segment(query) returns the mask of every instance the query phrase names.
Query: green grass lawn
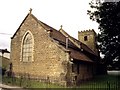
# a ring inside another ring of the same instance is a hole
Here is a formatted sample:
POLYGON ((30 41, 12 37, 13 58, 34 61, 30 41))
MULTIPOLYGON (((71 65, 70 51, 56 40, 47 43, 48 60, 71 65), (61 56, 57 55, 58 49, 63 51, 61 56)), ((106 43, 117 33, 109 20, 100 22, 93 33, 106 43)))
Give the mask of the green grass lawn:
POLYGON ((119 84, 120 82, 120 76, 108 75, 104 75, 100 76, 96 76, 93 80, 81 83, 78 88, 91 88, 96 90, 97 89, 101 89, 99 88, 104 89, 112 90, 110 89, 114 90, 118 90, 118 88, 120 88, 119 84))
MULTIPOLYGON (((83 82, 78 85, 80 86, 70 88, 73 89, 77 89, 75 90, 82 88, 80 89, 90 90, 88 89, 95 90, 101 89, 110 90, 119 90, 120 86, 119 87, 120 80, 120 76, 108 75, 104 75, 100 76, 96 76, 93 80, 83 82)), ((54 84, 47 83, 43 83, 38 81, 23 79, 13 78, 15 79, 11 78, 3 77, 3 83, 11 85, 19 86, 27 88, 62 88, 66 89, 65 87, 54 84)))
POLYGON ((15 86, 19 86, 25 88, 62 88, 62 86, 56 85, 57 84, 45 83, 39 81, 31 80, 29 80, 24 78, 20 79, 22 78, 13 78, 3 77, 2 80, 3 83, 9 85, 15 86))

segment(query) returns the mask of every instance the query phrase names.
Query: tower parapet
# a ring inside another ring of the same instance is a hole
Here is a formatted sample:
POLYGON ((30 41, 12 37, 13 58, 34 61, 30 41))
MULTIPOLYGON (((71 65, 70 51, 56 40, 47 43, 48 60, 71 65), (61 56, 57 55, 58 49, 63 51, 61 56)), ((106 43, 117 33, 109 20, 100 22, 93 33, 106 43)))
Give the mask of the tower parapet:
POLYGON ((97 35, 95 31, 93 30, 95 29, 90 29, 88 30, 78 31, 78 40, 85 44, 92 50, 97 53, 98 53, 97 44, 97 40, 96 42, 97 35))

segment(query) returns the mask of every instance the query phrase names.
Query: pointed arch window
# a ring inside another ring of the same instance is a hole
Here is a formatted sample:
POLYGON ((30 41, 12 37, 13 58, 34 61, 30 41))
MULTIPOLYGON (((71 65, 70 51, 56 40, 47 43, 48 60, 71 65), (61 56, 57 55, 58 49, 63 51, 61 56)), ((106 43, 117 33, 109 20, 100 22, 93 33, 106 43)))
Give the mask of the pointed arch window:
POLYGON ((27 34, 26 33, 23 39, 22 52, 22 61, 25 62, 33 61, 33 40, 32 36, 28 31, 27 34))

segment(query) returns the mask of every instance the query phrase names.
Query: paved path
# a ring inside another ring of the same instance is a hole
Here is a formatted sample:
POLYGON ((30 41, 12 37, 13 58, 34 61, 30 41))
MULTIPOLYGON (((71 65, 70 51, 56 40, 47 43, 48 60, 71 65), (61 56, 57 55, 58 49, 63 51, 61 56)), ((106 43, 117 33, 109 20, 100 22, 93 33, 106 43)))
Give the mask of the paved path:
POLYGON ((112 71, 107 71, 109 75, 120 75, 120 71, 110 70, 112 71))
POLYGON ((0 90, 15 90, 17 89, 22 90, 26 90, 20 87, 15 86, 11 86, 3 84, 0 83, 0 90))

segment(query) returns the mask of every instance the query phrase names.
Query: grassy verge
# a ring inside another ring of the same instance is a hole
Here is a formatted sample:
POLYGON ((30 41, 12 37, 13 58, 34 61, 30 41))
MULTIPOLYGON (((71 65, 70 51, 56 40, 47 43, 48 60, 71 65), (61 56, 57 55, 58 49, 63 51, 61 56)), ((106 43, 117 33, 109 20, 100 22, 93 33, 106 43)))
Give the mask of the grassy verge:
POLYGON ((62 86, 56 85, 57 84, 45 83, 33 80, 29 80, 24 78, 13 78, 3 77, 2 82, 5 84, 15 86, 19 86, 25 88, 62 88, 62 86))
MULTIPOLYGON (((78 90, 80 88, 84 90, 91 90, 89 89, 94 90, 102 89, 109 90, 119 90, 120 86, 119 87, 120 80, 120 76, 108 75, 103 75, 101 76, 96 76, 93 80, 89 81, 87 81, 80 83, 78 87, 74 87, 69 90, 73 90, 71 89, 75 90, 73 89, 78 90)), ((38 81, 30 80, 23 78, 11 78, 3 77, 3 83, 10 85, 21 86, 19 87, 30 88, 60 88, 65 89, 64 87, 54 84, 40 82, 38 81)))
POLYGON ((78 88, 91 88, 95 90, 96 89, 103 89, 114 90, 112 89, 117 90, 118 90, 119 87, 120 89, 119 85, 120 81, 120 76, 108 75, 103 75, 101 76, 96 76, 93 80, 81 83, 78 88))

